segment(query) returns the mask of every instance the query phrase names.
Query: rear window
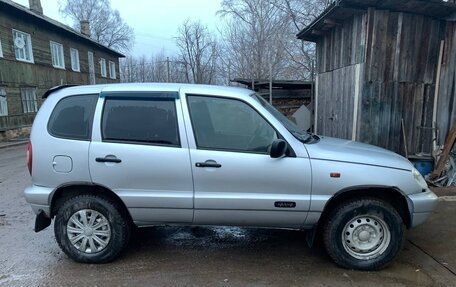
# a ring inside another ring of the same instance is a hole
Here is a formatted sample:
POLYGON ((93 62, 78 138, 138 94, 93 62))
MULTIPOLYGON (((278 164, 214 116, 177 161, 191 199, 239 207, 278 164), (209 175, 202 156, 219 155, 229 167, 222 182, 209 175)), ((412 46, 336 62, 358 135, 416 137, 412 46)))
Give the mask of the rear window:
POLYGON ((48 125, 48 132, 55 137, 78 140, 90 140, 93 117, 98 97, 98 95, 76 95, 74 96, 66 97, 59 101, 52 112, 48 125))
POLYGON ((147 144, 165 145, 172 146, 180 146, 175 103, 175 99, 157 98, 142 98, 132 99, 124 98, 120 99, 114 98, 107 98, 105 102, 102 121, 102 132, 103 140, 106 141, 147 144))

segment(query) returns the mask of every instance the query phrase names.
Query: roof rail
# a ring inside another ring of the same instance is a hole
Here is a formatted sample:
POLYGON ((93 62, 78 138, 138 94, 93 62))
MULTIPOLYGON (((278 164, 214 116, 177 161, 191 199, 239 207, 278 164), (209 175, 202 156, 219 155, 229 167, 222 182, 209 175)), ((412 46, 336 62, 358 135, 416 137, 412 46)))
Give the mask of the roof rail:
POLYGON ((43 94, 42 98, 45 99, 51 94, 57 91, 70 87, 79 86, 75 84, 67 84, 65 85, 61 85, 53 87, 48 90, 43 94))

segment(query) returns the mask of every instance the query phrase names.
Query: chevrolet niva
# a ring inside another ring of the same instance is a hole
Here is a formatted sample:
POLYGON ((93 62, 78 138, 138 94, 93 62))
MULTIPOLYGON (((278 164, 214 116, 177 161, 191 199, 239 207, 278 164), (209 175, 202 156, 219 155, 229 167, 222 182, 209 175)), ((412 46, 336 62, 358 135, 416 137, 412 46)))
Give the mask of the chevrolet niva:
POLYGON ((301 130, 260 96, 250 90, 240 88, 181 84, 113 84, 54 88, 45 93, 46 99, 35 118, 28 148, 28 165, 33 184, 25 189, 25 196, 36 215, 35 232, 46 228, 54 217, 55 237, 62 250, 76 262, 101 263, 113 261, 127 245, 132 228, 159 225, 213 225, 270 228, 307 229, 310 242, 316 234, 321 234, 327 252, 339 266, 361 270, 376 270, 387 266, 398 254, 404 242, 405 230, 423 223, 437 205, 437 196, 430 191, 424 179, 408 160, 388 150, 362 143, 314 135, 301 130))

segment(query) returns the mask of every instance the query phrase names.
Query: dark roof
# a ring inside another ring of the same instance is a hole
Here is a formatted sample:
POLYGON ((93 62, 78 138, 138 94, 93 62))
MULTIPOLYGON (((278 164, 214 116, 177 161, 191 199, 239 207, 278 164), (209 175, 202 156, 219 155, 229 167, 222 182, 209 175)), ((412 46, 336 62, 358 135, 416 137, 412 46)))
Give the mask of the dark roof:
MULTIPOLYGON (((292 89, 311 89, 313 82, 308 81, 290 80, 273 80, 273 88, 292 89)), ((254 80, 254 84, 256 88, 269 88, 269 80, 264 79, 266 80, 254 80)), ((240 78, 236 78, 229 81, 234 82, 248 86, 252 85, 252 79, 240 78)))
POLYGON ((380 10, 386 10, 418 14, 439 19, 455 18, 456 14, 456 3, 452 3, 439 0, 336 0, 321 14, 309 25, 297 34, 297 38, 308 41, 315 42, 320 36, 322 31, 328 30, 356 13, 365 12, 370 6, 380 10))
POLYGON ((8 9, 28 17, 40 23, 56 29, 61 32, 65 33, 69 36, 71 36, 77 39, 85 42, 102 50, 106 52, 114 55, 118 57, 124 57, 126 56, 116 51, 97 42, 89 37, 82 34, 73 29, 72 28, 44 15, 38 14, 32 11, 26 7, 16 3, 10 0, 0 0, 0 10, 8 9))

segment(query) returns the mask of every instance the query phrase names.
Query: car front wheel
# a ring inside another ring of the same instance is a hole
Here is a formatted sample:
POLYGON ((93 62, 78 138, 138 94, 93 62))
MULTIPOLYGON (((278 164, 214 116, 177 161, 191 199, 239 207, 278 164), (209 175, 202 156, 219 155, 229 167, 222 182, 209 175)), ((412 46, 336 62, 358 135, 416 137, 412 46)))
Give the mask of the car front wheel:
POLYGON ((405 227, 401 217, 395 209, 388 203, 384 201, 375 199, 360 199, 347 202, 334 209, 329 216, 325 224, 323 237, 325 246, 329 255, 339 266, 350 269, 365 270, 376 270, 384 268, 394 260, 403 246, 405 227))

